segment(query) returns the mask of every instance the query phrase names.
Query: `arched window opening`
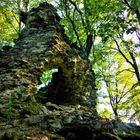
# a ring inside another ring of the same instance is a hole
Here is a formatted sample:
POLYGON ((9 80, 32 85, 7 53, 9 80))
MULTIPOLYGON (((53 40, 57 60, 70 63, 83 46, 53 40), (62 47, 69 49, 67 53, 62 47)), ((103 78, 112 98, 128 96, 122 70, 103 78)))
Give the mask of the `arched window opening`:
POLYGON ((36 99, 43 103, 45 103, 47 100, 47 93, 49 86, 50 84, 51 86, 52 77, 53 79, 52 74, 58 72, 58 69, 52 69, 50 70, 44 71, 41 77, 40 78, 41 83, 42 84, 38 85, 38 91, 36 95, 36 99))

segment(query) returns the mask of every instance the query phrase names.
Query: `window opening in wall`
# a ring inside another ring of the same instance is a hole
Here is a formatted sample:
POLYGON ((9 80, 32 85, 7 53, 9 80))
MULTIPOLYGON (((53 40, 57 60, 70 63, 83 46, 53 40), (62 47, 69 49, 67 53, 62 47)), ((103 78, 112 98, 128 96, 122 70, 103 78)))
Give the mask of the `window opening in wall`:
POLYGON ((41 87, 44 87, 48 85, 49 83, 49 81, 50 83, 52 79, 52 75, 54 72, 58 72, 58 69, 50 69, 52 70, 48 70, 44 72, 43 73, 40 79, 41 83, 38 87, 39 90, 41 87))

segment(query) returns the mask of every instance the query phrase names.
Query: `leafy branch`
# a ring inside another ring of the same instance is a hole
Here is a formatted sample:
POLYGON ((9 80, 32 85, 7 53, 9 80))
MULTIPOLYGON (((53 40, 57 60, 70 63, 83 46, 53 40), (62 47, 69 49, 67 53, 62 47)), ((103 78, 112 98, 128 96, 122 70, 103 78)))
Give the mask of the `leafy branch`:
POLYGON ((137 76, 138 83, 140 83, 140 75, 137 63, 136 64, 136 60, 134 56, 133 51, 132 53, 129 49, 129 53, 131 57, 132 62, 130 61, 122 51, 119 44, 118 43, 116 39, 114 39, 115 42, 119 52, 123 57, 126 61, 128 63, 131 65, 135 72, 136 78, 137 76))
POLYGON ((15 27, 15 26, 11 21, 10 19, 4 11, 2 11, 2 13, 4 16, 7 22, 9 23, 16 33, 20 33, 19 32, 15 27))
POLYGON ((130 10, 134 11, 137 16, 139 22, 140 24, 140 13, 139 9, 137 5, 134 6, 136 7, 132 7, 130 3, 129 4, 128 0, 124 0, 124 2, 130 10))
POLYGON ((67 4, 67 2, 68 1, 64 0, 62 1, 65 7, 65 11, 66 15, 70 22, 74 31, 77 38, 79 45, 80 43, 80 48, 82 48, 82 47, 78 33, 76 29, 75 24, 71 17, 70 16, 68 11, 69 7, 67 4))

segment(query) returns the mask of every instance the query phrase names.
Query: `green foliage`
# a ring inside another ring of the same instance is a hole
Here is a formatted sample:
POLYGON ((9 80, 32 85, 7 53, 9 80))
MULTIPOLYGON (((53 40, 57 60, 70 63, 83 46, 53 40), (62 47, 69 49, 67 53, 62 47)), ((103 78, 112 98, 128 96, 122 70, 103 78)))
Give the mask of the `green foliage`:
POLYGON ((56 69, 53 69, 43 72, 41 79, 42 84, 47 85, 48 85, 49 81, 50 82, 52 78, 52 73, 59 71, 56 69))
POLYGON ((23 29, 24 25, 20 20, 20 11, 23 11, 28 12, 31 8, 36 7, 42 2, 46 1, 44 0, 33 0, 29 1, 27 0, 27 4, 25 1, 26 0, 16 0, 18 1, 12 0, 1 0, 0 5, 1 3, 0 10, 0 48, 5 45, 13 45, 14 40, 17 39, 22 29, 23 29))
POLYGON ((108 108, 104 108, 102 109, 98 108, 98 112, 102 118, 110 119, 112 116, 112 112, 107 109, 108 108))
POLYGON ((1 10, 0 15, 0 26, 1 24, 0 29, 0 39, 1 37, 0 42, 0 46, 4 45, 8 45, 12 43, 15 38, 17 38, 17 31, 18 25, 14 19, 13 21, 14 16, 13 18, 13 13, 10 11, 11 10, 5 7, 1 7, 0 10, 1 10))

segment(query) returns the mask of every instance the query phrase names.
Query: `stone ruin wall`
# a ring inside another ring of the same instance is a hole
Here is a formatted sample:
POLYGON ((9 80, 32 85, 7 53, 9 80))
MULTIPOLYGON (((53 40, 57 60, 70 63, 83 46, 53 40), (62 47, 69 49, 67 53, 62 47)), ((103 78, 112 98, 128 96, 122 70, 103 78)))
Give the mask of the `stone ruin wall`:
MULTIPOLYGON (((65 78, 65 82, 64 93, 59 93, 59 89, 55 94, 65 94, 67 104, 73 104, 73 105, 77 104, 95 107, 96 103, 96 98, 95 91, 93 85, 94 78, 89 61, 86 57, 83 52, 78 49, 72 48, 70 45, 71 43, 68 38, 64 32, 63 26, 59 24, 60 18, 56 13, 56 9, 51 5, 47 3, 42 3, 38 8, 34 8, 28 13, 27 13, 26 17, 21 17, 26 26, 22 31, 14 47, 7 51, 0 50, 0 92, 0 104, 5 104, 9 102, 9 98, 12 97, 25 102, 28 100, 34 101, 36 100, 34 97, 37 91, 37 87, 40 82, 40 78, 43 72, 44 71, 49 70, 53 68, 57 68, 61 71, 65 78)), ((63 102, 65 103, 65 101, 60 101, 63 102)))

